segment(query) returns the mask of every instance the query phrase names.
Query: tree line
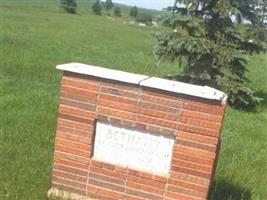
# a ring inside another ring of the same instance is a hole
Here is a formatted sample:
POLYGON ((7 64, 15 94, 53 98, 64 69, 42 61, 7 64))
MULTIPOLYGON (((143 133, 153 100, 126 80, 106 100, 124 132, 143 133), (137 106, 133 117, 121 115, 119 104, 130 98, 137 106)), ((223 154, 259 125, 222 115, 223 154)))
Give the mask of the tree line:
MULTIPOLYGON (((113 4, 112 0, 107 0, 104 2, 99 1, 101 0, 97 0, 93 3, 92 7, 92 11, 97 15, 102 15, 104 9, 105 10, 106 10, 107 15, 111 15, 111 11, 113 8, 113 14, 118 17, 122 16, 122 13, 120 7, 113 4)), ((77 4, 76 0, 60 0, 60 7, 64 10, 69 13, 74 14, 77 12, 77 4)), ((138 13, 138 9, 135 5, 134 7, 132 7, 128 16, 137 17, 138 13)))

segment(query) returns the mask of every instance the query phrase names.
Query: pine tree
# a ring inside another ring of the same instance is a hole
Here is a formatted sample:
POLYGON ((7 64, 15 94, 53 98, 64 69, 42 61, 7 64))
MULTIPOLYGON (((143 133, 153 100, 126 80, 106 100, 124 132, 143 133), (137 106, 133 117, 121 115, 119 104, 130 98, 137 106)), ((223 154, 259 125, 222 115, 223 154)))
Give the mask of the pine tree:
POLYGON ((121 17, 121 11, 120 7, 116 6, 118 7, 115 7, 114 11, 114 15, 118 17, 121 17))
POLYGON ((133 17, 137 17, 138 13, 138 10, 136 6, 135 6, 131 8, 130 13, 129 15, 133 17))
POLYGON ((166 32, 161 32, 154 34, 159 42, 154 52, 159 61, 164 60, 178 60, 180 63, 185 60, 183 67, 183 74, 178 77, 182 80, 203 85, 208 85, 222 90, 228 94, 230 104, 241 105, 254 105, 261 100, 259 99, 248 85, 248 80, 245 76, 247 59, 246 61, 246 56, 251 53, 257 53, 263 50, 259 40, 253 36, 253 27, 260 23, 254 9, 256 5, 251 5, 257 0, 251 1, 215 0, 176 0, 176 4, 172 12, 166 17, 162 19, 165 24, 168 23, 173 30, 166 32), (245 25, 241 23, 243 18, 253 23, 251 25, 245 25))
POLYGON ((102 13, 102 9, 103 9, 101 4, 100 1, 101 0, 96 0, 96 2, 92 5, 92 9, 95 14, 97 15, 101 15, 102 13))
POLYGON ((64 9, 66 12, 70 13, 75 14, 76 12, 77 5, 76 0, 61 0, 60 3, 60 7, 64 9))
POLYGON ((104 7, 107 12, 109 13, 109 12, 113 7, 114 6, 112 0, 106 0, 105 4, 104 2, 104 7))

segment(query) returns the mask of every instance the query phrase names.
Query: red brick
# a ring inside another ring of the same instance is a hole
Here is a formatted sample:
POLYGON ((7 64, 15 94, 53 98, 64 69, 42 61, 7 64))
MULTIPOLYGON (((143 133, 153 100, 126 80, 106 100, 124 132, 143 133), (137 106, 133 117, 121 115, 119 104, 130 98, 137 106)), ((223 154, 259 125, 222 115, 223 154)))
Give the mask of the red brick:
POLYGON ((140 171, 134 169, 128 168, 128 174, 131 175, 138 177, 140 176, 140 171))
POLYGON ((207 194, 205 193, 200 192, 189 189, 183 188, 184 187, 179 187, 172 185, 168 185, 167 188, 168 191, 180 194, 183 194, 196 197, 206 198, 207 196, 207 194))
POLYGON ((166 128, 161 128, 160 133, 161 133, 165 135, 175 136, 175 130, 166 128))
POLYGON ((180 186, 181 187, 190 189, 200 192, 207 193, 209 188, 209 187, 202 185, 195 184, 180 180, 170 178, 168 181, 168 184, 176 186, 180 186))
POLYGON ((99 84, 95 84, 91 82, 82 80, 83 79, 78 80, 80 79, 75 79, 68 77, 64 76, 61 83, 63 85, 67 85, 73 87, 75 87, 91 91, 98 91, 99 89, 99 84))
POLYGON ((66 172, 55 170, 53 172, 53 176, 60 177, 72 180, 80 183, 84 183, 85 184, 87 180, 87 177, 85 176, 80 176, 76 174, 71 174, 66 172))
POLYGON ((202 178, 194 176, 189 174, 178 172, 171 171, 170 176, 171 178, 181 180, 188 182, 195 183, 200 185, 204 185, 208 187, 209 187, 210 182, 211 181, 203 178, 202 178))
POLYGON ((113 170, 115 169, 115 166, 112 164, 107 163, 103 162, 103 166, 102 166, 104 169, 113 170))
POLYGON ((160 188, 161 189, 165 188, 165 183, 153 180, 152 180, 145 178, 135 176, 129 175, 128 174, 128 179, 126 180, 130 181, 143 184, 148 185, 152 187, 160 188))
POLYGON ((176 193, 168 191, 167 191, 165 195, 165 196, 170 198, 172 199, 187 200, 201 200, 200 198, 194 197, 188 195, 176 193))
POLYGON ((181 117, 182 116, 198 119, 200 119, 213 122, 221 123, 222 121, 222 116, 214 115, 206 113, 198 112, 199 111, 186 110, 182 109, 180 112, 181 117))
POLYGON ((137 112, 138 108, 136 103, 136 105, 123 103, 118 101, 111 101, 106 99, 100 98, 98 101, 98 105, 102 105, 103 106, 112 108, 126 111, 133 112, 137 112))
POLYGON ((87 171, 88 169, 88 164, 85 164, 69 160, 62 159, 58 157, 55 157, 54 162, 54 164, 57 164, 66 166, 82 170, 87 171))
POLYGON ((220 131, 218 130, 214 130, 205 128, 197 127, 189 125, 183 124, 179 124, 178 127, 179 130, 193 133, 205 135, 209 136, 218 137, 219 137, 220 131))
POLYGON ((116 81, 108 80, 104 80, 102 83, 102 87, 107 87, 120 90, 121 91, 125 91, 135 93, 139 93, 140 90, 139 86, 126 83, 116 81))
POLYGON ((138 197, 130 195, 124 194, 124 200, 145 200, 145 198, 138 197))
POLYGON ((91 126, 94 122, 94 119, 92 118, 87 118, 81 117, 74 115, 72 115, 64 113, 59 112, 59 113, 58 117, 63 119, 72 121, 85 124, 90 124, 91 126))
POLYGON ((146 192, 154 194, 163 195, 164 193, 164 189, 162 189, 151 187, 147 185, 142 184, 134 182, 127 181, 126 186, 126 187, 134 189, 136 189, 146 192))
POLYGON ((175 99, 174 100, 172 99, 155 96, 153 96, 146 94, 142 94, 141 96, 141 100, 144 102, 152 103, 160 105, 164 105, 170 107, 176 108, 180 108, 182 104, 180 103, 182 102, 180 102, 175 99))
POLYGON ((122 120, 122 125, 125 126, 130 127, 134 127, 135 126, 135 122, 134 121, 122 120))
POLYGON ((182 108, 185 109, 196 111, 197 111, 210 114, 222 116, 224 111, 224 108, 222 106, 218 106, 212 105, 212 106, 208 104, 192 101, 184 101, 183 104, 182 108))
POLYGON ((115 109, 113 109, 105 107, 100 106, 98 109, 98 111, 100 114, 109 115, 117 117, 122 117, 120 118, 131 120, 135 120, 136 116, 135 114, 130 112, 122 111, 115 109))
POLYGON ((109 116, 107 115, 97 114, 96 117, 97 120, 105 121, 109 121, 109 116))
POLYGON ((121 124, 122 122, 122 120, 118 118, 110 117, 109 118, 109 122, 115 124, 121 124))
POLYGON ((92 186, 91 184, 87 186, 87 192, 90 193, 96 194, 102 196, 107 197, 104 199, 108 199, 107 198, 118 200, 116 199, 123 199, 123 194, 115 191, 109 190, 105 188, 103 188, 93 185, 92 186))
POLYGON ((67 146, 57 144, 55 145, 55 149, 56 151, 60 151, 62 152, 71 154, 83 157, 89 158, 90 152, 88 151, 84 151, 76 148, 72 148, 67 146))
POLYGON ((64 71, 64 77, 70 78, 74 80, 83 81, 93 84, 98 85, 100 83, 99 78, 91 76, 80 74, 70 72, 64 71))
POLYGON ((154 175, 154 180, 159 182, 166 183, 167 181, 167 177, 162 176, 158 175, 154 175))
POLYGON ((136 99, 132 99, 119 96, 106 94, 101 93, 99 96, 99 99, 103 99, 115 102, 119 102, 123 104, 128 104, 132 105, 137 106, 138 101, 136 99))
POLYGON ((217 145, 218 141, 218 138, 206 136, 198 134, 182 131, 177 131, 176 136, 176 137, 181 138, 188 139, 196 141, 203 143, 215 145, 217 145))
POLYGON ((167 99, 172 100, 180 100, 176 97, 178 96, 174 94, 169 92, 166 92, 158 90, 146 88, 142 88, 142 94, 152 96, 158 98, 158 97, 167 99))
POLYGON ((151 193, 143 192, 139 190, 129 189, 131 188, 126 188, 125 193, 128 194, 133 195, 138 197, 142 197, 148 199, 158 200, 162 200, 163 197, 161 196, 155 195, 151 193))
POLYGON ((173 114, 170 114, 163 112, 155 110, 143 108, 140 108, 139 111, 140 114, 146 115, 154 117, 161 118, 168 120, 175 121, 177 119, 177 115, 173 114))
POLYGON ((61 87, 61 92, 66 94, 75 95, 80 95, 86 97, 90 97, 92 99, 96 99, 98 95, 98 93, 96 92, 86 90, 74 87, 63 85, 61 87))
POLYGON ((60 145, 67 146, 71 148, 75 148, 83 151, 90 151, 91 145, 81 143, 70 140, 57 137, 55 141, 56 146, 57 145, 60 145))
POLYGON ((60 104, 69 106, 73 107, 78 108, 89 111, 94 111, 96 110, 96 106, 95 104, 91 104, 84 102, 74 100, 62 97, 60 97, 60 104))
POLYGON ((88 136, 82 136, 78 134, 77 135, 67 132, 57 131, 56 136, 58 138, 59 138, 75 141, 80 143, 85 144, 91 145, 92 143, 92 134, 88 133, 88 136))
POLYGON ((186 139, 176 138, 176 144, 183 146, 191 147, 199 149, 208 151, 213 152, 217 151, 216 150, 216 146, 215 145, 205 144, 190 140, 186 139))
POLYGON ((77 162, 85 164, 89 164, 89 158, 87 158, 68 153, 55 150, 55 152, 54 156, 60 158, 68 160, 77 162))
POLYGON ((65 178, 57 177, 58 176, 53 176, 52 178, 52 182, 55 183, 57 183, 68 186, 73 188, 80 189, 83 191, 85 190, 86 186, 86 184, 84 183, 80 183, 76 181, 65 178))
POLYGON ((201 157, 200 157, 196 155, 192 155, 180 152, 174 152, 173 155, 173 159, 178 159, 187 161, 200 164, 211 166, 213 165, 214 160, 201 157))
POLYGON ((137 99, 139 98, 139 94, 138 91, 128 90, 129 91, 125 90, 122 90, 114 87, 110 87, 102 86, 101 89, 101 93, 107 93, 109 94, 121 96, 130 98, 137 99))
POLYGON ((184 124, 188 124, 194 126, 205 128, 207 128, 215 130, 220 130, 221 126, 221 124, 217 123, 216 123, 209 121, 198 119, 186 117, 181 116, 180 118, 179 116, 179 122, 184 124))
POLYGON ((203 178, 210 179, 211 177, 211 173, 207 173, 202 171, 199 171, 197 170, 184 167, 183 167, 172 165, 172 169, 170 169, 176 172, 179 172, 184 173, 198 177, 203 178))
POLYGON ((150 117, 142 115, 138 115, 137 118, 138 121, 141 122, 145 123, 149 123, 162 126, 165 127, 173 129, 176 129, 177 125, 175 122, 173 122, 169 121, 156 118, 152 117, 150 117))
POLYGON ((118 178, 122 180, 125 180, 127 176, 126 174, 120 173, 114 170, 110 170, 101 168, 96 168, 98 167, 91 166, 90 169, 90 171, 94 173, 101 174, 112 177, 118 178))
POLYGON ((148 123, 147 128, 148 131, 157 132, 157 133, 161 132, 161 128, 158 126, 156 126, 150 125, 148 123))
POLYGON ((91 165, 97 167, 102 168, 103 166, 103 162, 97 160, 91 159, 91 165))
POLYGON ((174 151, 176 152, 180 152, 186 154, 188 154, 193 156, 195 156, 193 155, 198 156, 214 160, 216 155, 214 154, 216 153, 211 152, 198 149, 189 147, 182 146, 180 145, 176 145, 175 143, 174 147, 174 151))
POLYGON ((141 177, 149 179, 153 179, 154 177, 154 175, 152 173, 144 172, 141 171, 140 174, 141 177))
MULTIPOLYGON (((68 119, 58 118, 57 124, 59 128, 60 124, 61 126, 68 127, 74 129, 76 129, 82 131, 92 132, 94 130, 94 126, 93 128, 92 124, 85 124, 69 120, 68 119)), ((70 129, 69 130, 70 132, 70 129)))
POLYGON ((211 166, 197 164, 195 163, 184 161, 182 160, 172 159, 172 165, 176 166, 183 167, 191 169, 194 169, 200 171, 205 172, 210 174, 212 170, 211 167, 211 166))
POLYGON ((126 174, 128 170, 128 168, 124 166, 115 165, 115 171, 121 173, 125 173, 126 174))
POLYGON ((97 180, 89 177, 88 182, 89 185, 92 185, 107 189, 114 191, 120 192, 124 192, 124 187, 120 185, 115 184, 108 182, 97 180))
POLYGON ((95 112, 88 111, 81 109, 68 106, 64 105, 61 104, 59 107, 59 111, 60 113, 64 113, 68 114, 75 115, 85 118, 95 118, 95 112))
POLYGON ((115 177, 114 179, 114 177, 106 176, 101 174, 93 173, 89 173, 89 181, 92 178, 93 179, 102 181, 111 183, 119 185, 124 186, 125 182, 125 181, 115 177))

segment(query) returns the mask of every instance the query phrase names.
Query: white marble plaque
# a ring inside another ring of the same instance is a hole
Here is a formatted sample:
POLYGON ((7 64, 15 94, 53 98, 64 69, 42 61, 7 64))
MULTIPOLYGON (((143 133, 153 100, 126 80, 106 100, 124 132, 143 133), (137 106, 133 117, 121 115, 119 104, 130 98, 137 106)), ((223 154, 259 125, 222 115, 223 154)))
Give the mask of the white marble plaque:
POLYGON ((124 127, 101 122, 97 122, 96 127, 96 133, 94 147, 94 158, 103 160, 110 163, 117 164, 134 168, 147 171, 159 173, 163 173, 167 174, 169 172, 172 155, 172 151, 174 143, 174 137, 159 134, 145 131, 137 129, 128 128, 124 127))

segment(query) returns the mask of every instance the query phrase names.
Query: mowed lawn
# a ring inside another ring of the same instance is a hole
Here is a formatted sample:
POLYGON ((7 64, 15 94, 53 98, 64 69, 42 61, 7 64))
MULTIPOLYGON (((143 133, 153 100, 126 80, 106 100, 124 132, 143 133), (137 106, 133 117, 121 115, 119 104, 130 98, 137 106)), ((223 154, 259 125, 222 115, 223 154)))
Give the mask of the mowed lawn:
MULTIPOLYGON (((10 2, 0 2, 0 136, 0 199, 7 200, 41 200, 46 199, 46 193, 50 187, 53 156, 54 140, 60 80, 62 73, 54 68, 58 64, 72 62, 79 62, 144 74, 160 76, 179 72, 178 68, 169 64, 161 64, 160 68, 156 68, 156 62, 152 53, 152 49, 156 42, 150 34, 158 29, 150 28, 144 28, 124 24, 122 19, 109 20, 105 15, 100 17, 92 14, 84 8, 76 15, 70 15, 59 11, 55 2, 48 6, 38 6, 32 7, 31 0, 24 4, 10 0, 10 2)), ((222 138, 223 142, 215 182, 209 199, 220 200, 267 200, 267 55, 262 55, 250 57, 248 77, 252 80, 251 84, 257 91, 261 97, 266 97, 263 105, 253 112, 241 111, 228 107, 225 119, 222 138)))

